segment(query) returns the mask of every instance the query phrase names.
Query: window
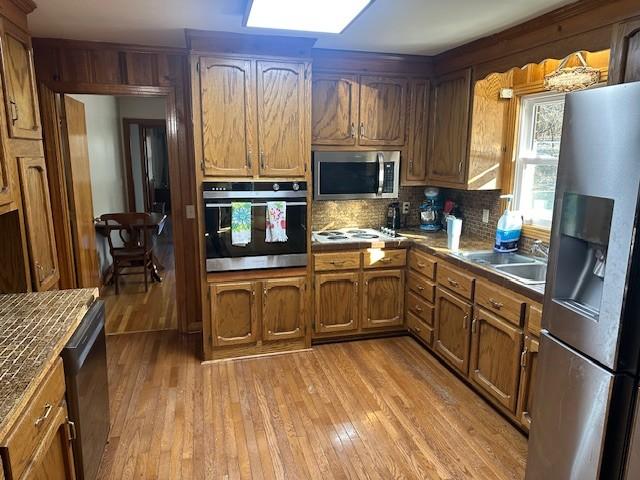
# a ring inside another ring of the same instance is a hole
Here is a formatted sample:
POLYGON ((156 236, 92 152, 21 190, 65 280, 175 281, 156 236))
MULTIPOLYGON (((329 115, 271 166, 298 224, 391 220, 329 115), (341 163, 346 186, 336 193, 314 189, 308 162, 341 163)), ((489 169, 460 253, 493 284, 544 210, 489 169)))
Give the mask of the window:
POLYGON ((564 94, 552 93, 537 94, 522 96, 520 112, 520 132, 516 159, 515 196, 515 208, 522 213, 525 224, 550 229, 552 216, 564 109, 564 94))

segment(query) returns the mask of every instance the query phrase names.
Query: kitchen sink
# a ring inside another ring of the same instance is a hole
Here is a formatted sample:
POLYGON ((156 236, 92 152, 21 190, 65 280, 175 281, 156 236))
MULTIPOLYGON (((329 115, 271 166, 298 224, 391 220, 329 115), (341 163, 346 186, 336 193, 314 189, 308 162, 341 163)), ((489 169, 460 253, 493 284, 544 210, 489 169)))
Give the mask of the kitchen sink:
POLYGON ((513 277, 522 283, 531 284, 544 284, 546 279, 547 265, 544 263, 536 261, 536 263, 522 264, 496 265, 494 269, 513 277))
POLYGON ((538 262, 535 258, 515 253, 500 253, 492 251, 477 251, 475 252, 469 252, 459 253, 458 256, 474 263, 493 266, 515 264, 529 264, 538 262))

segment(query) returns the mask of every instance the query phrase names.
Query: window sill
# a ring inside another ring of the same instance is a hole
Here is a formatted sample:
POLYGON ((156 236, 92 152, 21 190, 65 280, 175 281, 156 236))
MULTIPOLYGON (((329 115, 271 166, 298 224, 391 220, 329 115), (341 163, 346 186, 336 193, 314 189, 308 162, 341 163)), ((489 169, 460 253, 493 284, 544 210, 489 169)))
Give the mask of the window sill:
POLYGON ((530 225, 524 224, 522 230, 522 235, 526 237, 531 238, 542 241, 549 244, 550 238, 550 234, 551 232, 549 228, 534 225, 528 224, 530 225))

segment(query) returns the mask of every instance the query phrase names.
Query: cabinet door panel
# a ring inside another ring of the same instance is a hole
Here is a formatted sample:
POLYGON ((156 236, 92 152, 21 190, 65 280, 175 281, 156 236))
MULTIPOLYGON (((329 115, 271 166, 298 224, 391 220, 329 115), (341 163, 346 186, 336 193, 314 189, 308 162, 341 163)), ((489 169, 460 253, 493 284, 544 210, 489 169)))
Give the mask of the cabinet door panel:
POLYGON ((2 58, 3 78, 6 92, 5 96, 9 134, 13 138, 38 139, 42 138, 41 126, 40 122, 31 44, 29 36, 8 22, 4 20, 2 38, 2 58))
POLYGON ((316 275, 315 286, 315 329, 317 333, 341 332, 357 330, 360 309, 359 294, 359 273, 330 273, 316 275))
POLYGON ((49 191, 44 158, 19 158, 21 189, 22 191, 32 275, 35 291, 41 291, 48 290, 57 284, 59 277, 56 248, 49 191))
POLYGON ((404 271, 400 270, 388 270, 384 271, 368 271, 363 274, 364 286, 364 290, 363 301, 364 305, 363 312, 363 328, 378 328, 394 326, 399 326, 403 324, 404 295, 404 271))
POLYGON ((306 323, 306 315, 307 309, 305 279, 301 277, 270 280, 263 281, 263 305, 262 310, 263 340, 278 340, 298 338, 303 337, 306 323))
POLYGON ((464 374, 468 373, 470 339, 471 337, 470 327, 472 307, 473 306, 438 286, 436 294, 435 348, 449 363, 464 374))
POLYGON ((429 119, 430 89, 430 82, 426 79, 415 79, 410 81, 409 118, 409 123, 407 147, 407 152, 402 165, 402 169, 403 175, 402 180, 404 185, 420 185, 425 184, 427 173, 428 137, 429 119))
POLYGON ((406 113, 407 82, 405 78, 375 76, 364 76, 360 76, 359 139, 359 145, 405 145, 406 113))
POLYGON ((525 347, 522 353, 520 362, 521 372, 518 406, 518 415, 523 426, 528 429, 530 428, 532 419, 531 415, 532 407, 535 395, 534 396, 533 382, 536 374, 537 368, 539 348, 539 342, 535 337, 527 336, 525 340, 525 347))
POLYGON ((640 17, 635 17, 614 26, 609 69, 608 85, 640 81, 640 17))
POLYGON ((473 332, 470 374, 470 379, 487 392, 499 403, 515 414, 518 391, 518 385, 520 370, 520 357, 522 345, 522 330, 480 308, 479 308, 472 327, 473 332))
POLYGON ((468 138, 471 79, 471 71, 469 69, 460 72, 441 77, 433 87, 431 100, 432 104, 430 129, 428 179, 430 183, 446 186, 465 185, 468 138))
POLYGON ((255 146, 255 86, 252 62, 245 60, 237 60, 222 58, 202 58, 200 62, 200 88, 202 117, 203 160, 204 174, 212 176, 251 176, 255 158, 257 154, 255 146))
POLYGON ((264 176, 302 176, 305 172, 305 166, 310 155, 306 148, 307 114, 305 89, 305 64, 301 62, 275 62, 257 61, 258 130, 260 166, 260 174, 264 176))
POLYGON ((356 127, 358 123, 358 104, 359 88, 356 75, 348 75, 325 73, 314 73, 312 83, 312 143, 319 145, 356 145, 356 127))
POLYGON ((247 282, 215 284, 210 286, 212 331, 213 345, 218 346, 256 343, 257 338, 257 315, 255 299, 255 283, 247 282))

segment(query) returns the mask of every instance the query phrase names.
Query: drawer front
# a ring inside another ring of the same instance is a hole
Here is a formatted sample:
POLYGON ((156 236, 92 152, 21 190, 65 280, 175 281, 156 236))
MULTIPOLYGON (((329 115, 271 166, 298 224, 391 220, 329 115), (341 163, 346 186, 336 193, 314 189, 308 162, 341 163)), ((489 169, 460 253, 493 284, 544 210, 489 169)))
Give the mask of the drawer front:
POLYGON ((320 253, 314 254, 314 268, 316 272, 325 271, 346 270, 359 269, 360 265, 361 253, 358 251, 349 251, 345 252, 340 252, 320 253))
POLYGON ((508 291, 501 287, 482 281, 478 281, 476 288, 475 299, 477 304, 517 326, 521 326, 526 306, 526 301, 517 295, 508 291))
POLYGON ((529 314, 528 318, 527 329, 531 334, 539 337, 540 336, 542 316, 542 305, 535 303, 531 303, 529 309, 529 314))
POLYGON ((407 294, 406 303, 407 311, 412 313, 418 317, 428 325, 433 326, 434 318, 434 307, 428 303, 423 299, 414 293, 410 291, 407 294))
POLYGON ((364 254, 364 268, 368 269, 381 268, 395 268, 404 267, 406 264, 406 249, 385 250, 379 249, 367 249, 364 254))
POLYGON ((435 280, 436 266, 436 259, 413 249, 408 253, 408 264, 410 269, 432 280, 435 280))
POLYGON ((433 327, 424 323, 416 316, 409 311, 407 314, 407 325, 410 331, 421 339, 431 347, 433 343, 433 333, 434 335, 433 327))
POLYGON ((407 276, 407 284, 409 289, 425 300, 429 302, 434 303, 435 299, 435 290, 436 286, 431 282, 414 273, 409 272, 407 276))
POLYGON ((19 478, 29 463, 33 454, 40 443, 56 413, 65 393, 65 384, 62 360, 58 359, 57 363, 39 386, 35 394, 29 401, 29 405, 9 435, 5 444, 8 453, 7 457, 14 478, 19 478))
POLYGON ((437 270, 437 283, 442 286, 469 300, 473 300, 475 278, 449 266, 448 264, 440 263, 437 270))

